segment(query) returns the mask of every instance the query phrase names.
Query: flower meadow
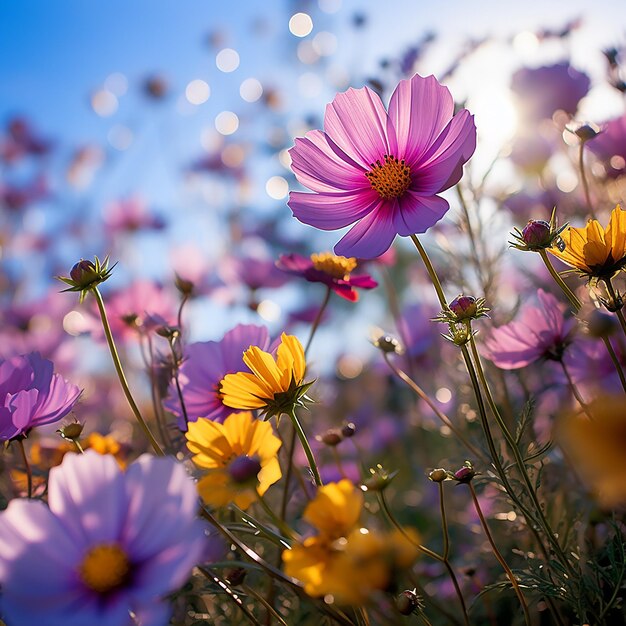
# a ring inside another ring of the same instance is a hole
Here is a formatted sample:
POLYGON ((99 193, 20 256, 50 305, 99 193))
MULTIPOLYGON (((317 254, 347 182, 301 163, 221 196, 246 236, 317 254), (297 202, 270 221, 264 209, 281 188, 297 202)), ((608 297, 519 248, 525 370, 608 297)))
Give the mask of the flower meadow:
MULTIPOLYGON (((154 72, 136 81, 138 106, 151 123, 131 128, 116 120, 104 146, 49 136, 35 115, 9 115, 0 130, 0 338, 0 623, 10 626, 145 626, 260 625, 427 626, 618 626, 626 623, 626 106, 626 48, 611 41, 585 49, 586 16, 504 37, 464 38, 452 56, 445 37, 413 29, 408 47, 393 47, 370 68, 354 63, 340 75, 326 70, 342 36, 353 41, 377 29, 365 9, 351 13, 344 31, 327 21, 342 10, 340 1, 289 5, 288 36, 299 40, 292 62, 307 66, 308 110, 270 80, 245 79, 239 87, 248 112, 222 111, 215 119, 216 132, 202 132, 202 154, 188 141, 186 107, 203 107, 212 92, 202 78, 181 90, 171 76, 154 72), (498 100, 488 80, 491 60, 512 59, 504 77, 506 98, 498 100), (182 189, 172 210, 164 210, 150 196, 149 187, 182 189), (272 208, 254 207, 257 178, 265 175, 273 167, 265 186, 272 208), (183 146, 196 155, 182 167, 170 157, 183 146), (595 63, 582 63, 579 46, 595 63)), ((100 118, 114 117, 130 83, 119 71, 90 96, 90 107, 100 118)), ((238 70, 240 58, 218 30, 206 42, 224 75, 238 70)), ((268 36, 255 20, 255 37, 268 36)))

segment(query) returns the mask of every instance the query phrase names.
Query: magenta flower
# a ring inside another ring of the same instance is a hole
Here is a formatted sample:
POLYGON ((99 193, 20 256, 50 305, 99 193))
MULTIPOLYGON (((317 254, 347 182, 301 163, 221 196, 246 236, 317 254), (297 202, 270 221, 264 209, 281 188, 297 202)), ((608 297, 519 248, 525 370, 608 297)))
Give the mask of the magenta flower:
POLYGON ((41 357, 40 353, 32 353, 27 355, 14 357, 0 362, 0 435, 0 441, 7 441, 26 434, 34 427, 52 423, 60 420, 71 411, 81 392, 79 388, 53 373, 53 363, 41 357))
POLYGON ((108 203, 104 210, 104 220, 107 227, 113 237, 120 233, 153 230, 162 230, 165 226, 165 221, 160 217, 152 213, 149 209, 144 199, 138 196, 133 196, 108 203))
POLYGON ((351 257, 371 258, 381 255, 389 248, 396 235, 406 236, 424 232, 442 218, 449 208, 448 202, 437 195, 457 183, 461 178, 463 165, 473 154, 476 144, 476 131, 473 118, 465 108, 455 115, 451 93, 432 76, 424 78, 416 74, 412 79, 401 81, 392 95, 387 112, 378 96, 370 88, 351 89, 336 96, 326 109, 323 131, 311 131, 303 138, 297 138, 291 151, 292 168, 299 182, 316 193, 291 192, 289 203, 295 217, 302 222, 324 230, 336 230, 356 223, 334 248, 336 254, 351 257))
POLYGON ((538 289, 538 306, 528 306, 523 309, 516 320, 492 330, 484 345, 483 354, 497 366, 503 369, 520 369, 540 359, 561 360, 564 350, 571 341, 571 335, 576 323, 574 318, 566 320, 563 314, 565 309, 554 296, 540 289, 538 289))
POLYGON ((61 465, 50 471, 48 507, 42 501, 14 499, 0 516, 0 582, 2 586, 2 618, 12 626, 115 626, 135 624, 155 626, 168 624, 170 607, 162 598, 182 585, 203 554, 205 539, 203 525, 196 517, 197 493, 193 482, 173 458, 157 458, 144 454, 123 473, 114 457, 87 450, 84 455, 66 454, 61 465), (131 620, 130 611, 134 613, 137 621, 131 620))
POLYGON ((369 274, 357 275, 350 274, 357 266, 357 260, 326 253, 314 254, 309 258, 293 253, 286 255, 281 255, 275 266, 288 273, 302 277, 310 282, 318 282, 324 284, 340 296, 350 301, 357 301, 359 296, 355 288, 371 289, 379 285, 369 274))
MULTIPOLYGON (((252 345, 259 346, 263 351, 269 348, 269 334, 265 327, 239 324, 226 333, 220 341, 196 342, 185 347, 183 364, 180 369, 179 379, 188 419, 193 422, 202 417, 222 423, 234 410, 224 405, 219 390, 219 384, 226 374, 249 370, 244 364, 242 359, 244 351, 252 345)), ((177 416, 180 430, 186 430, 181 404, 174 383, 169 387, 169 394, 164 403, 165 408, 177 416)))

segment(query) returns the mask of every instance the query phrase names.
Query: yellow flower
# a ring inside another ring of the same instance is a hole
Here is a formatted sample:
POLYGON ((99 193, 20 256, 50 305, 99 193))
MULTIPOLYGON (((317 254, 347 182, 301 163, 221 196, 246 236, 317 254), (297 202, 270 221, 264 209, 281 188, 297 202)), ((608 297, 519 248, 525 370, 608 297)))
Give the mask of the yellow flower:
POLYGON ((286 574, 303 582, 306 593, 315 597, 330 596, 339 603, 355 605, 367 602, 374 591, 387 589, 397 569, 409 567, 417 555, 418 536, 411 530, 404 531, 411 537, 411 541, 398 531, 389 534, 385 534, 359 527, 358 523, 363 504, 363 494, 350 481, 345 479, 337 483, 332 483, 318 489, 317 497, 305 508, 304 518, 318 530, 318 534, 294 545, 282 555, 286 574))
POLYGON ((252 346, 244 352, 243 361, 253 373, 242 372, 227 374, 220 384, 220 391, 223 403, 231 408, 248 410, 261 409, 267 416, 290 414, 296 405, 301 404, 310 385, 303 382, 306 367, 303 348, 297 337, 282 333, 281 342, 276 351, 276 358, 256 346, 252 346))
POLYGON ((626 265, 626 213, 618 204, 611 214, 608 225, 605 230, 596 219, 589 220, 584 228, 568 228, 560 235, 565 246, 562 251, 557 247, 547 248, 549 252, 590 279, 609 279, 626 265))
POLYGON ((592 487, 601 503, 608 507, 626 504, 626 407, 622 396, 604 396, 587 405, 588 415, 584 412, 564 415, 557 423, 555 437, 573 462, 583 479, 592 487))
POLYGON ((193 461, 197 465, 208 470, 198 483, 199 494, 207 504, 218 507, 234 502, 238 507, 245 509, 255 500, 258 494, 263 495, 271 485, 278 481, 282 476, 277 456, 281 443, 280 439, 274 435, 271 424, 254 418, 249 412, 230 414, 222 424, 202 418, 194 422, 190 422, 186 435, 188 448, 194 454, 193 461))

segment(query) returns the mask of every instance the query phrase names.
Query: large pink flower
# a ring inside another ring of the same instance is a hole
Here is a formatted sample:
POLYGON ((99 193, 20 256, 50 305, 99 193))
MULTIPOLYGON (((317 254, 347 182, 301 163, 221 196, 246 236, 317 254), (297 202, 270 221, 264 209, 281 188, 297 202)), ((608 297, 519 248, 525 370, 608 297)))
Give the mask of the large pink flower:
POLYGON ((412 79, 401 81, 392 95, 387 112, 378 96, 370 88, 351 89, 336 96, 326 109, 323 131, 311 131, 303 138, 298 138, 290 152, 293 170, 299 182, 316 193, 291 192, 289 203, 295 217, 305 223, 324 230, 336 230, 356 223, 334 248, 336 254, 349 257, 372 258, 380 255, 388 249, 396 235, 406 236, 424 232, 442 218, 449 208, 448 201, 436 195, 457 183, 462 175, 462 167, 475 151, 476 131, 473 118, 465 108, 455 115, 451 93, 432 76, 424 78, 416 74, 412 79))

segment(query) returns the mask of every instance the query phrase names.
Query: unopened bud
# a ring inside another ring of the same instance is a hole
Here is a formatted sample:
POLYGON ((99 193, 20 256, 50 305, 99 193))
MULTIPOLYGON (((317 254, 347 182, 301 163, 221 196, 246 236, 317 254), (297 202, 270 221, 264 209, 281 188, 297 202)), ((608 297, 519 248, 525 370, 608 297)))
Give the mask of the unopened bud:
POLYGON ((428 476, 431 481, 438 483, 442 482, 449 478, 448 472, 442 468, 436 468, 430 472, 428 476))
POLYGON ((464 484, 469 483, 475 477, 476 473, 474 469, 468 461, 466 464, 455 472, 454 473, 454 479, 458 482, 464 484))
POLYGON ((73 422, 63 426, 59 429, 57 431, 64 439, 72 441, 78 440, 83 431, 84 425, 77 422, 73 422))
POLYGON ((552 238, 551 228, 550 223, 544 220, 530 220, 522 231, 523 242, 531 248, 548 247, 550 246, 552 238))
POLYGON ((70 271, 70 277, 77 285, 89 285, 97 276, 97 272, 94 263, 88 260, 82 259, 74 265, 70 271))
POLYGON ((599 126, 591 122, 580 122, 574 121, 566 125, 566 129, 577 136, 583 143, 595 137, 601 132, 599 126))
POLYGON ((341 442, 343 438, 340 429, 328 429, 325 433, 317 437, 317 439, 326 445, 331 447, 335 447, 341 442))
POLYGON ((356 432, 356 426, 355 424, 350 422, 343 425, 341 432, 344 438, 349 438, 353 436, 356 432))
POLYGON ((194 291, 194 283, 191 281, 183 278, 176 274, 175 279, 175 285, 179 292, 184 296, 188 297, 192 295, 194 291))
POLYGON ((449 308, 459 321, 475 317, 478 311, 478 306, 475 298, 471 296, 460 295, 449 304, 449 308))
POLYGON ((405 590, 396 597, 396 606, 400 614, 408 616, 415 612, 420 606, 419 596, 413 590, 405 590))

